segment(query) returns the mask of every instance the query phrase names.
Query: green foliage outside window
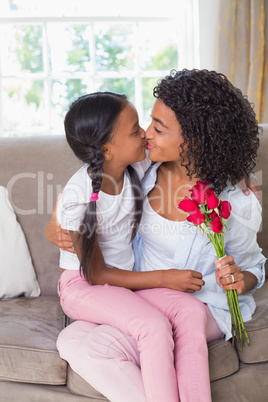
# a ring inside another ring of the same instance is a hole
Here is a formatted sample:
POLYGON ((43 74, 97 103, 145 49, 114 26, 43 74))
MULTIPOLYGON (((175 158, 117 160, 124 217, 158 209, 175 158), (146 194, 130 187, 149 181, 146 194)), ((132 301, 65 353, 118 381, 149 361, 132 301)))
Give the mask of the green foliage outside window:
POLYGON ((15 27, 15 33, 16 45, 15 52, 18 61, 21 67, 21 70, 33 73, 39 72, 43 71, 43 58, 42 35, 42 27, 39 25, 28 25, 24 26, 19 26, 15 27))
MULTIPOLYGON (((52 71, 50 53, 48 59, 48 76, 47 81, 49 85, 50 101, 53 109, 58 116, 57 120, 62 119, 71 103, 80 96, 93 90, 106 91, 106 90, 126 94, 131 102, 135 103, 135 79, 137 68, 137 62, 134 50, 134 24, 125 25, 101 23, 92 26, 94 40, 89 34, 89 27, 85 24, 72 24, 65 27, 66 39, 70 41, 64 57, 66 67, 62 73, 52 71), (94 49, 96 59, 93 60, 89 50, 94 49), (92 70, 94 64, 96 75, 92 78, 92 70), (111 72, 111 77, 106 77, 111 72), (72 72, 75 76, 72 79, 72 72), (90 43, 93 39, 94 43, 90 43)), ((39 77, 34 78, 36 74, 42 74, 46 77, 44 67, 44 33, 42 24, 14 25, 14 32, 15 45, 14 52, 21 72, 32 73, 33 77, 29 80, 30 84, 25 90, 24 96, 27 106, 34 104, 37 110, 44 101, 45 81, 39 77)), ((178 66, 178 52, 176 44, 170 43, 147 60, 143 68, 145 73, 159 71, 159 77, 142 77, 142 100, 143 116, 148 122, 153 100, 153 87, 157 84, 157 79, 162 77, 162 71, 167 71, 178 66)), ((10 87, 8 94, 11 100, 15 97, 19 89, 10 87)))

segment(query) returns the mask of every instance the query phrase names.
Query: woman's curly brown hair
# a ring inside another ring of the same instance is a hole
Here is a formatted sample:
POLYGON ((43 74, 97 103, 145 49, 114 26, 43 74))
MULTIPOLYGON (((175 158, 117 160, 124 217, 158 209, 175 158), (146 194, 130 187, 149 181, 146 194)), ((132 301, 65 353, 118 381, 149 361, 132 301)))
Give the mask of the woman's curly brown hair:
POLYGON ((251 173, 256 164, 257 152, 259 145, 259 136, 261 129, 258 125, 253 107, 240 90, 234 87, 224 75, 214 71, 202 70, 189 70, 185 69, 181 71, 172 70, 170 75, 161 80, 155 88, 153 93, 155 97, 160 99, 173 110, 182 129, 183 142, 181 149, 182 165, 186 167, 188 175, 197 177, 204 182, 206 178, 218 195, 227 185, 228 180, 233 185, 251 173))

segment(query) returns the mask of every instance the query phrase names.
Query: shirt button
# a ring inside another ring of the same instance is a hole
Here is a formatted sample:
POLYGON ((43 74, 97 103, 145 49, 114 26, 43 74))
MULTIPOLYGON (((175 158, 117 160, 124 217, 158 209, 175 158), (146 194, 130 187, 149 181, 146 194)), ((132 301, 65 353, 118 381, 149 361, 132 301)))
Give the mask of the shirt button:
POLYGON ((183 236, 182 234, 181 239, 184 240, 185 238, 184 234, 183 236))

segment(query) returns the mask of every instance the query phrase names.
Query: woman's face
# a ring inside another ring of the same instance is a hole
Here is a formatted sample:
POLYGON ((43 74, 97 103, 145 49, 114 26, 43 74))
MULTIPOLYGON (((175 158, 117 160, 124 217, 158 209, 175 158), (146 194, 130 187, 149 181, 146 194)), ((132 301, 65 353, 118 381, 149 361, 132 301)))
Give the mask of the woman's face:
POLYGON ((180 151, 179 146, 183 143, 182 130, 174 112, 167 106, 164 103, 161 99, 157 99, 153 105, 152 114, 152 121, 146 132, 146 138, 148 142, 147 147, 149 151, 149 157, 152 161, 157 162, 180 161, 180 151))
POLYGON ((129 102, 127 104, 120 114, 115 125, 114 131, 111 140, 107 143, 112 153, 114 158, 120 163, 125 166, 145 159, 146 143, 144 130, 140 127, 138 115, 134 105, 129 102))

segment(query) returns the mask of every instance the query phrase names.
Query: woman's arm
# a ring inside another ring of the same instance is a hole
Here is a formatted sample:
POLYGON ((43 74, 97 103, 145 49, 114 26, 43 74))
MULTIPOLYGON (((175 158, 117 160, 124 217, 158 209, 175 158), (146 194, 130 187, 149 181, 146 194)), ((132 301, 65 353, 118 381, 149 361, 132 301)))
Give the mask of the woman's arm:
MULTIPOLYGON (((94 253, 91 266, 90 280, 93 285, 103 285, 108 283, 113 286, 124 287, 133 290, 166 287, 174 290, 178 290, 190 293, 200 290, 204 283, 202 279, 202 274, 196 271, 188 270, 168 269, 170 270, 159 270, 143 272, 139 272, 120 269, 113 267, 106 267, 104 259, 99 245, 97 241, 94 253)), ((81 258, 81 237, 79 238, 78 233, 70 231, 70 233, 79 261, 81 258)))
POLYGON ((70 235, 69 231, 66 230, 61 228, 61 226, 57 220, 57 216, 56 213, 58 204, 61 197, 61 194, 59 194, 52 214, 51 219, 45 230, 45 235, 46 233, 47 240, 54 244, 63 250, 74 253, 73 243, 71 238, 70 235))
POLYGON ((215 260, 216 270, 217 268, 216 277, 218 283, 224 290, 233 289, 237 290, 238 295, 244 294, 256 289, 262 285, 265 277, 264 266, 266 259, 262 254, 259 246, 257 242, 257 235, 261 222, 261 207, 256 197, 251 193, 249 197, 244 197, 240 191, 230 192, 230 202, 232 206, 232 210, 231 215, 227 222, 227 227, 230 229, 226 231, 225 244, 225 249, 227 256, 220 261, 215 260), (225 275, 233 275, 234 279, 234 284, 232 276, 225 277, 225 275))

